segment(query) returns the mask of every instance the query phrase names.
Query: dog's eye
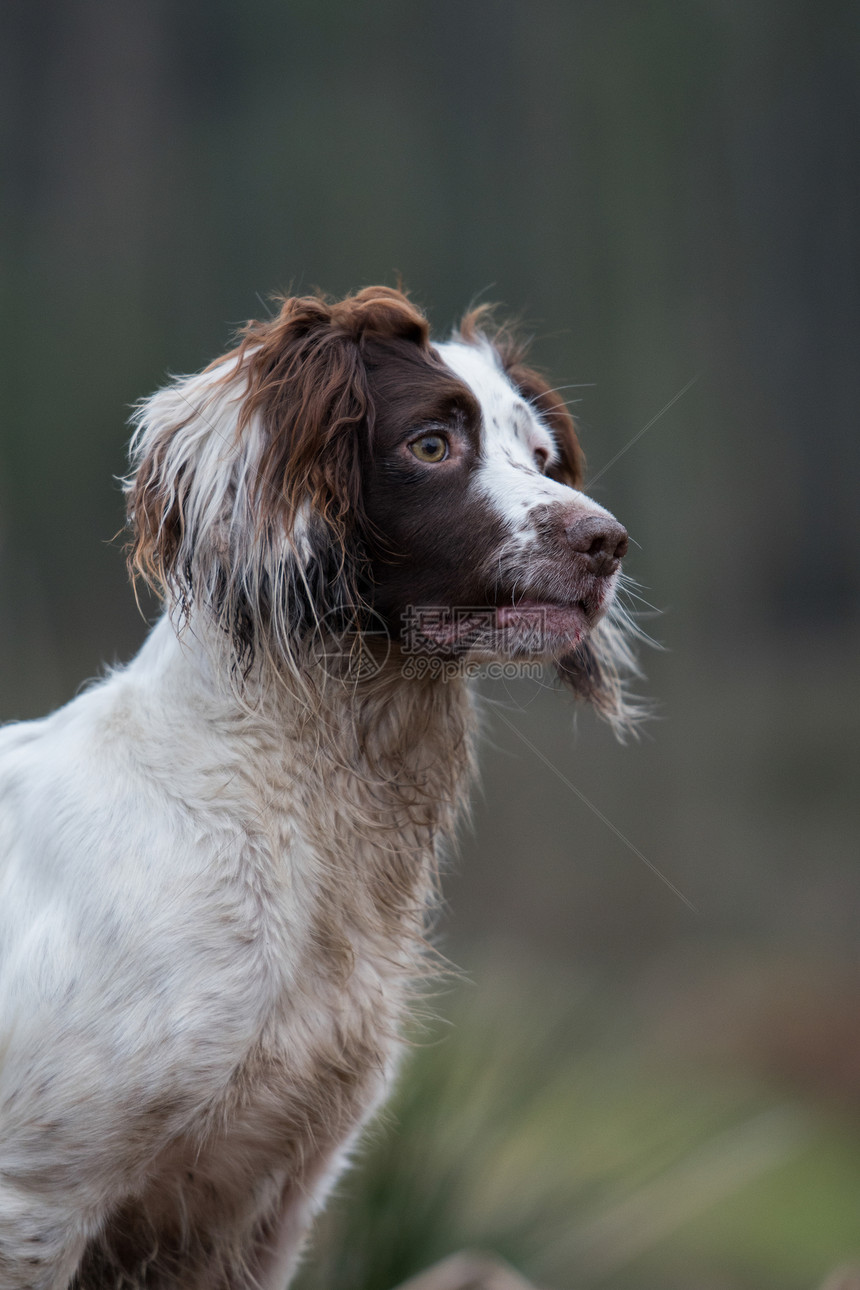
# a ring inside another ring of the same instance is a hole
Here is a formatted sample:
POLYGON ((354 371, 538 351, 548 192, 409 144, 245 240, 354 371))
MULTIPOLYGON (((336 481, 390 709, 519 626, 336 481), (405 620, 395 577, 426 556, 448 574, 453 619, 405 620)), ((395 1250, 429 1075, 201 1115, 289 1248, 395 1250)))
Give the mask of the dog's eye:
POLYGON ((447 439, 443 435, 435 434, 428 434, 420 437, 409 444, 409 449, 416 458, 425 463, 435 463, 443 461, 449 455, 449 447, 447 439))
POLYGON ((537 468, 541 473, 545 473, 549 460, 549 453, 544 447, 539 447, 534 450, 534 457, 537 468))

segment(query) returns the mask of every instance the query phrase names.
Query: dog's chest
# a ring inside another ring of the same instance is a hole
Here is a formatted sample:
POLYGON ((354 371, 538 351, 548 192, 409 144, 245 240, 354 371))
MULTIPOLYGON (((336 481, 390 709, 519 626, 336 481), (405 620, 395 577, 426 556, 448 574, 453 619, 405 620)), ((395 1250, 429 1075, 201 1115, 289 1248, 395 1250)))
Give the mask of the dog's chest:
POLYGON ((283 1164, 287 1157, 300 1167, 309 1150, 337 1146, 375 1109, 390 1082, 400 1045, 399 1034, 414 978, 421 969, 420 939, 434 860, 434 827, 429 820, 392 840, 359 835, 344 797, 326 803, 326 826, 316 838, 299 812, 272 826, 266 848, 256 847, 240 883, 253 894, 241 896, 254 921, 245 938, 248 970, 260 981, 258 1034, 239 1057, 216 1115, 226 1137, 239 1149, 271 1155, 283 1164))
MULTIPOLYGON (((234 899, 243 910, 240 931, 248 972, 261 983, 254 1037, 238 1058, 217 1115, 225 1134, 237 1141, 301 1161, 310 1149, 341 1144, 378 1104, 394 1072, 403 1016, 416 975, 422 973, 426 911, 433 895, 438 836, 449 832, 469 772, 468 741, 459 740, 458 755, 443 757, 427 740, 427 722, 411 746, 382 745, 360 755, 343 747, 338 757, 319 757, 292 746, 287 757, 271 758, 265 776, 258 760, 253 786, 256 801, 248 814, 247 843, 232 875, 234 899)), ((409 728, 402 719, 392 729, 409 728)))
POLYGON ((399 1044, 396 1032, 398 1008, 390 997, 375 1012, 346 988, 339 1008, 330 1010, 308 990, 290 1001, 290 1007, 271 1017, 262 1034, 238 1064, 217 1114, 222 1131, 222 1153, 256 1161, 255 1172, 269 1163, 297 1178, 318 1158, 336 1149, 370 1115, 386 1092, 394 1072, 399 1044))

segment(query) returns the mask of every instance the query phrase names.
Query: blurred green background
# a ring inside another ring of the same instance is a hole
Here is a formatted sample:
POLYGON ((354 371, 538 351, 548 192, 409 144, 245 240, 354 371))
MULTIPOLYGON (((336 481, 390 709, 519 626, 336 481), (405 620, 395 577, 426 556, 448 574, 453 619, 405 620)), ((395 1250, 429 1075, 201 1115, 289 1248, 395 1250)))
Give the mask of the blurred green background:
POLYGON ((574 403, 592 474, 596 497, 622 518, 636 543, 625 566, 661 614, 644 622, 665 648, 643 659, 659 714, 640 742, 623 746, 548 684, 488 686, 482 790, 445 888, 444 949, 470 978, 429 1007, 453 1025, 427 1023, 403 1090, 321 1239, 313 1285, 379 1290, 460 1244, 489 1242, 546 1285, 727 1290, 810 1287, 840 1260, 860 1254, 860 1169, 858 597, 860 89, 860 7, 840 0, 525 0, 157 2, 7 0, 0 14, 3 179, 2 414, 0 437, 0 719, 32 717, 71 697, 82 679, 134 651, 146 631, 127 584, 119 539, 128 405, 176 371, 193 370, 223 350, 235 325, 264 311, 271 290, 344 292, 401 276, 443 336, 472 300, 502 300, 535 336, 533 355, 574 403))

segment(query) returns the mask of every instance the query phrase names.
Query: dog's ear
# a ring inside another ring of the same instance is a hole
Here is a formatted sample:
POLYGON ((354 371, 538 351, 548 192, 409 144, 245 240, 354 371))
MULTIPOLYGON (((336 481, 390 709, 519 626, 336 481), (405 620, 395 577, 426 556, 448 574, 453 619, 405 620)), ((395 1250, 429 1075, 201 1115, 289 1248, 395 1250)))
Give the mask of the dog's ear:
POLYGON ((239 402, 234 382, 238 366, 233 362, 220 373, 214 369, 176 379, 136 406, 132 419, 135 430, 131 445, 132 475, 124 482, 132 539, 128 554, 131 576, 143 578, 157 593, 188 610, 202 572, 204 548, 225 548, 228 501, 238 468, 239 444, 237 429, 239 402))
POLYGON ((346 529, 362 528, 366 519, 362 506, 360 465, 363 452, 369 451, 374 417, 364 361, 365 341, 369 338, 402 338, 426 348, 430 339, 426 319, 401 292, 378 286, 331 304, 320 297, 286 298, 276 319, 246 326, 239 352, 245 356, 249 390, 241 412, 244 425, 258 415, 266 437, 255 488, 259 516, 282 520, 289 528, 307 507, 343 538, 346 529))
POLYGON ((367 337, 401 337, 427 347, 427 320, 401 292, 371 287, 338 303, 316 296, 284 299, 276 318, 244 327, 238 347, 198 376, 178 379, 137 408, 133 444, 135 471, 127 486, 133 541, 129 563, 186 615, 193 606, 205 606, 233 640, 239 657, 248 664, 262 645, 271 653, 288 654, 302 634, 331 610, 356 610, 365 518, 360 484, 362 454, 369 450, 374 418, 363 354, 367 337))
POLYGON ((584 481, 585 459, 577 437, 574 421, 559 393, 553 390, 543 376, 526 362, 527 345, 517 335, 513 325, 495 322, 493 305, 482 305, 473 310, 464 317, 459 328, 459 335, 469 343, 478 343, 483 339, 493 346, 503 371, 525 400, 531 404, 552 432, 560 459, 547 469, 547 476, 573 488, 581 489, 584 481))

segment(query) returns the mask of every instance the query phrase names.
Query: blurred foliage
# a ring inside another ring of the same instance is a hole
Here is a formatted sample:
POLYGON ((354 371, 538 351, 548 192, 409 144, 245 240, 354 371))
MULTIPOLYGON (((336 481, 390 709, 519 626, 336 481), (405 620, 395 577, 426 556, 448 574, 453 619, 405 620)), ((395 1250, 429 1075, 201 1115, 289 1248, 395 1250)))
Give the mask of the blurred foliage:
POLYGON ((508 961, 483 964, 481 987, 462 987, 439 1003, 450 1024, 420 1027, 396 1097, 338 1189, 339 1197, 319 1222, 298 1290, 390 1290, 403 1279, 458 1249, 479 1247, 501 1254, 539 1285, 565 1290, 812 1290, 836 1263, 860 1252, 856 1200, 860 1187, 860 1124, 855 1116, 761 1077, 750 1062, 735 1062, 729 1075, 723 1063, 661 1048, 635 1008, 606 985, 594 989, 508 961))

